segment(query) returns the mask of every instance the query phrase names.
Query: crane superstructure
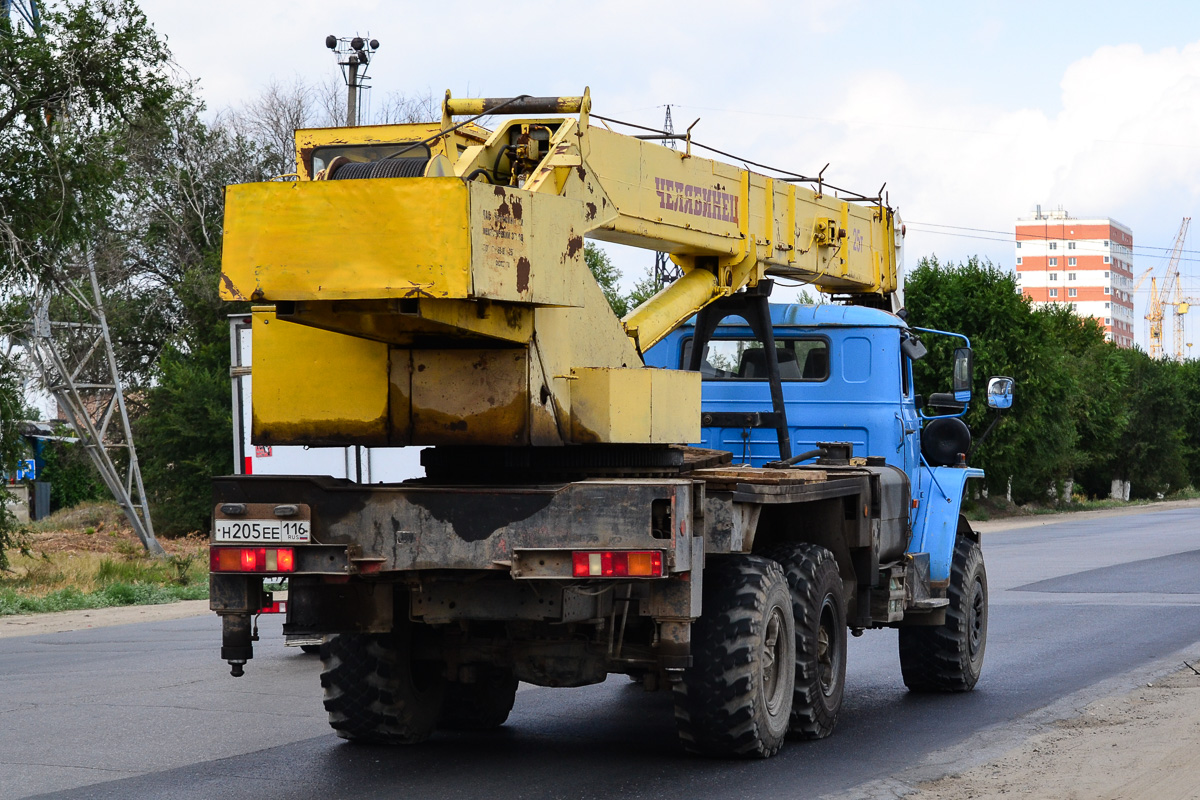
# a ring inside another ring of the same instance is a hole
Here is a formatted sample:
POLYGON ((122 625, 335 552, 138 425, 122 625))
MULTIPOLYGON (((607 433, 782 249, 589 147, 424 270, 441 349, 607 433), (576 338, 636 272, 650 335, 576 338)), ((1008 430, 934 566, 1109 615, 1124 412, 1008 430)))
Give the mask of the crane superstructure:
POLYGON ((254 437, 265 444, 463 445, 665 444, 697 440, 700 375, 644 367, 640 355, 685 320, 715 301, 774 277, 790 278, 891 311, 900 286, 895 215, 882 198, 859 204, 698 155, 688 134, 681 151, 591 124, 589 92, 577 97, 444 99, 442 123, 360 127, 350 147, 345 128, 301 132, 297 155, 301 180, 229 186, 221 288, 223 298, 275 305, 254 314, 255 352, 269 354, 256 365, 254 437), (619 321, 608 308, 584 262, 584 236, 669 253, 683 275, 619 321), (456 115, 578 114, 506 120, 493 132, 452 121, 456 115), (311 366, 300 381, 288 359, 271 356, 304 351, 311 366), (302 325, 269 326, 275 317, 302 325))
MULTIPOLYGON (((966 336, 910 327, 901 314, 898 222, 884 195, 850 202, 827 192, 698 155, 688 132, 675 151, 658 131, 641 138, 594 126, 587 91, 581 97, 445 99, 440 123, 296 131, 298 180, 229 186, 227 192, 221 296, 253 303, 252 442, 256 445, 421 445, 425 476, 397 483, 362 483, 318 475, 234 475, 214 478, 209 606, 222 617, 222 658, 241 676, 255 646, 254 618, 265 610, 285 613, 284 634, 320 642, 326 710, 339 736, 362 741, 415 744, 441 728, 482 729, 504 724, 521 681, 555 688, 594 684, 617 672, 674 695, 676 724, 684 748, 709 755, 770 756, 790 736, 819 739, 833 731, 844 694, 847 632, 897 626, 902 679, 914 691, 967 691, 979 678, 986 644, 987 584, 979 538, 959 512, 967 481, 984 475, 967 465, 973 356, 966 336), (585 236, 667 253, 683 274, 618 321, 584 261, 585 236), (954 337, 952 392, 931 394, 921 410, 911 362, 928 354, 918 335, 954 337), (771 306, 767 297, 777 276, 809 283, 846 304, 771 306), (264 590, 263 577, 287 578, 286 609, 264 590), (454 117, 501 118, 494 133, 454 117)), ((988 383, 989 406, 1011 407, 1013 380, 998 375, 988 383)))

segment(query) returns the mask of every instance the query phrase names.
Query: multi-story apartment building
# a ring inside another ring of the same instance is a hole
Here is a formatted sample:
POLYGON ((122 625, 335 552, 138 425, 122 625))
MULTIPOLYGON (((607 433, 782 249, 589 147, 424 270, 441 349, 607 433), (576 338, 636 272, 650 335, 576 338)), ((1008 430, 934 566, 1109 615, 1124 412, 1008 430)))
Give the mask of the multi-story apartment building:
POLYGON ((1022 293, 1036 303, 1069 303, 1082 316, 1091 316, 1104 326, 1108 340, 1121 347, 1132 347, 1134 343, 1132 232, 1127 226, 1108 218, 1073 219, 1063 209, 1043 213, 1039 205, 1034 217, 1016 220, 1016 251, 1015 266, 1018 284, 1022 293))

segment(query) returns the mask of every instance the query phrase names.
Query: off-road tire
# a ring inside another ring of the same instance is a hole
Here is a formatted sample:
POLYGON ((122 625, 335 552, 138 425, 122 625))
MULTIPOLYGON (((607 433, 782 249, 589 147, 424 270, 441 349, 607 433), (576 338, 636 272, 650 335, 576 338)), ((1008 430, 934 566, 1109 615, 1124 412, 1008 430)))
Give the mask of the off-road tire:
POLYGON ((899 631, 899 651, 903 680, 908 689, 915 692, 965 692, 974 688, 980 676, 985 652, 987 628, 987 576, 979 543, 960 535, 956 541, 948 590, 949 604, 944 625, 902 627, 899 631))
POLYGON ((495 669, 484 671, 474 683, 449 682, 445 685, 443 703, 438 727, 451 730, 486 730, 496 728, 504 724, 513 708, 518 682, 511 670, 495 669))
POLYGON ((844 698, 847 641, 848 635, 843 585, 835 557, 827 548, 808 543, 780 545, 766 554, 781 565, 791 590, 796 639, 795 681, 789 733, 799 739, 819 739, 829 736, 834 729, 844 698))
POLYGON ((704 587, 702 616, 692 625, 692 665, 673 689, 678 734, 685 749, 696 754, 724 757, 770 757, 782 747, 788 731, 793 691, 795 635, 790 594, 781 566, 766 558, 742 555, 710 558, 703 574, 704 587))
POLYGON ((412 662, 407 629, 389 634, 342 634, 329 637, 322 646, 321 655, 322 664, 321 683, 324 690, 324 704, 331 726, 341 738, 360 742, 394 744, 416 743, 427 739, 435 728, 441 711, 444 682, 436 665, 412 662))

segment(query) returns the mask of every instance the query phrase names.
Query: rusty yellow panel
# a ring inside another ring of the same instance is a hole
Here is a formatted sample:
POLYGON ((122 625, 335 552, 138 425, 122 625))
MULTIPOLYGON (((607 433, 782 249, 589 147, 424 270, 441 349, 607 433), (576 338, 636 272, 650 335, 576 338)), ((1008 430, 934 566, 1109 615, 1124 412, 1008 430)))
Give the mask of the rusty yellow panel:
POLYGON ((388 441, 388 347, 384 344, 277 320, 273 311, 254 311, 252 327, 253 364, 252 371, 252 442, 267 445, 386 445, 388 441))
POLYGON ((221 294, 226 300, 326 300, 424 297, 465 298, 472 295, 467 187, 457 177, 241 184, 227 187, 221 294))
POLYGON ((411 418, 412 414, 412 351, 400 348, 392 348, 389 354, 389 394, 390 446, 406 446, 412 444, 411 418))
POLYGON ((574 305, 570 273, 584 263, 584 206, 579 201, 515 188, 472 182, 470 186, 473 283, 476 297, 541 305, 574 305))
POLYGON ((658 443, 687 443, 699 441, 701 433, 701 377, 699 373, 678 370, 660 369, 648 369, 651 375, 651 441, 658 443))
POLYGON ((520 445, 529 443, 528 351, 524 349, 498 350, 413 350, 412 355, 411 392, 411 419, 412 443, 422 445, 520 445))
POLYGON ((740 224, 746 213, 745 200, 739 195, 739 168, 697 156, 684 158, 680 151, 595 127, 587 129, 588 155, 582 169, 593 173, 621 214, 614 224, 591 234, 594 238, 679 254, 735 255, 742 243, 740 224))
POLYGON ((577 368, 570 372, 575 379, 571 384, 571 440, 578 444, 601 443, 653 443, 650 410, 652 397, 651 370, 644 368, 577 368))
POLYGON ((281 314, 287 321, 407 347, 415 341, 433 339, 482 340, 495 339, 513 343, 527 343, 533 335, 533 308, 509 304, 483 304, 467 300, 401 300, 308 301, 295 304, 288 314, 281 314))

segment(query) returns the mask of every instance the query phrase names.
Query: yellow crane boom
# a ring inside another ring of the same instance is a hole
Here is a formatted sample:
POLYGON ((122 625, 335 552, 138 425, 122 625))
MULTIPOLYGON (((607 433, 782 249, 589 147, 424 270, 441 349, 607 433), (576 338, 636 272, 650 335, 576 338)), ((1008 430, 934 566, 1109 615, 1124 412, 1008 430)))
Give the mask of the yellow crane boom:
POLYGON ((682 151, 590 124, 589 97, 453 99, 447 92, 441 123, 297 131, 298 181, 229 186, 221 290, 224 299, 260 302, 255 314, 254 439, 264 444, 389 444, 551 445, 597 443, 651 444, 696 441, 699 433, 699 374, 643 367, 640 354, 705 305, 773 276, 785 276, 886 307, 900 287, 895 213, 882 201, 858 204, 696 154, 690 141, 682 151), (668 253, 684 274, 619 322, 611 312, 583 259, 584 236, 668 253), (515 114, 490 133, 473 125, 454 125, 454 116, 515 114))

